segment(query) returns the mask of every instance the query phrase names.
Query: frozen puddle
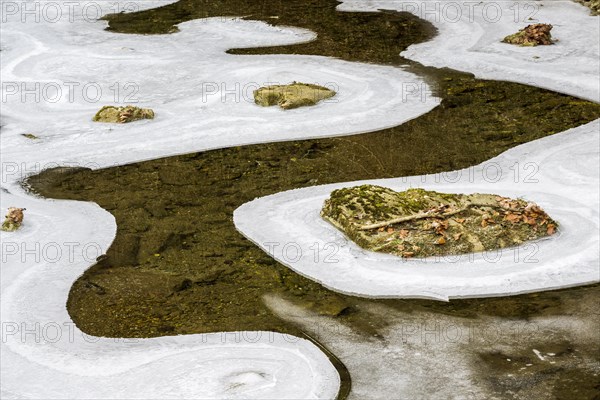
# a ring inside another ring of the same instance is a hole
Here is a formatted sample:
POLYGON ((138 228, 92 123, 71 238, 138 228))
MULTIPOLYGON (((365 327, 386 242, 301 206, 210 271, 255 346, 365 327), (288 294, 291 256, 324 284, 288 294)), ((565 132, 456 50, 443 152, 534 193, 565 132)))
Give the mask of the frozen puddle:
POLYGON ((344 0, 337 10, 344 11, 376 11, 382 9, 409 12, 432 23, 440 32, 430 41, 413 45, 403 52, 402 56, 429 66, 451 68, 472 73, 478 78, 504 80, 536 86, 599 102, 600 94, 598 79, 600 72, 600 48, 597 39, 600 35, 599 17, 591 17, 589 9, 570 0, 471 2, 459 2, 452 0, 424 1, 420 2, 397 0, 344 0), (522 47, 501 43, 502 38, 534 23, 549 23, 553 25, 552 36, 559 40, 552 46, 522 47))
POLYGON ((591 283, 599 281, 599 184, 600 120, 561 133, 519 146, 475 167, 436 175, 342 183, 289 191, 257 199, 238 208, 234 214, 234 221, 239 231, 283 264, 331 289, 349 294, 372 297, 395 297, 440 299, 510 295, 591 283), (445 192, 464 193, 493 193, 509 197, 521 197, 537 203, 559 222, 559 234, 549 239, 527 244, 516 248, 470 255, 421 259, 407 259, 363 250, 319 216, 324 201, 332 190, 366 183, 380 185, 399 191, 414 187, 445 192))
MULTIPOLYGON (((44 200, 25 195, 17 181, 48 166, 65 165, 99 168, 166 156, 228 146, 365 132, 394 126, 425 113, 439 103, 420 78, 399 69, 309 56, 233 56, 223 53, 226 48, 296 43, 314 39, 311 32, 293 28, 275 28, 259 22, 222 18, 192 21, 180 25, 181 33, 158 36, 121 35, 103 31, 105 22, 86 20, 79 15, 54 22, 22 23, 20 13, 4 13, 1 29, 3 94, 2 115, 2 209, 16 205, 27 208, 26 221, 20 232, 0 235, 2 243, 1 294, 2 334, 1 353, 1 398, 334 398, 339 388, 339 376, 325 355, 309 341, 270 332, 235 332, 133 340, 88 337, 75 327, 65 308, 70 285, 105 251, 114 238, 116 227, 112 215, 91 203, 44 200), (248 97, 254 87, 268 83, 287 83, 293 79, 333 86, 339 95, 313 108, 284 112, 276 108, 258 109, 248 97), (154 108, 157 119, 121 126, 94 124, 90 119, 103 104, 136 103, 140 106, 154 108), (41 83, 46 102, 24 94, 21 85, 41 83), (24 139, 21 134, 34 134, 39 140, 24 139)), ((563 167, 562 179, 547 193, 578 201, 570 206, 581 228, 596 230, 568 261, 578 265, 567 272, 558 268, 540 281, 581 283, 599 257, 591 251, 597 245, 597 191, 568 184, 571 178, 582 179, 583 168, 592 169, 583 159, 581 169, 568 169, 565 158, 575 153, 555 154, 556 168, 563 167)), ((574 88, 562 88, 587 96, 587 75, 574 88)), ((591 149, 597 149, 598 139, 596 133, 581 139, 591 149)), ((126 1, 98 3, 107 12, 126 1)), ((564 238, 574 242, 578 235, 564 226, 564 238)), ((310 214, 297 227, 309 226, 316 216, 310 214)), ((592 189, 597 183, 597 174, 588 176, 592 189)), ((63 13, 73 2, 50 2, 63 5, 63 13)), ((167 2, 147 2, 144 7, 162 5, 167 2)), ((515 193, 521 189, 507 185, 506 190, 515 193)), ((578 137, 576 131, 559 137, 578 137)), ((598 129, 597 123, 586 126, 589 130, 598 129)), ((241 210, 248 210, 259 203, 254 202, 241 210)), ((584 62, 572 65, 584 69, 584 62)))
MULTIPOLYGON (((71 284, 104 253, 114 238, 116 227, 111 214, 90 203, 43 200, 26 195, 19 186, 19 180, 44 168, 60 165, 100 168, 171 155, 244 144, 351 134, 392 127, 429 111, 439 103, 419 77, 399 69, 309 56, 234 56, 223 53, 227 48, 290 44, 314 39, 314 33, 294 28, 276 28, 260 22, 225 17, 191 21, 180 25, 181 32, 171 35, 148 36, 115 34, 103 30, 107 24, 80 15, 87 4, 111 13, 128 2, 41 2, 41 6, 62 6, 63 19, 21 22, 22 11, 3 7, 1 39, 2 97, 2 210, 10 206, 27 207, 25 225, 16 233, 2 233, 2 288, 1 398, 257 398, 264 399, 335 398, 341 382, 337 372, 325 355, 310 341, 270 332, 237 332, 132 340, 100 338, 85 335, 73 324, 65 308, 71 284), (309 109, 283 111, 277 108, 262 108, 253 104, 252 90, 268 83, 288 83, 294 80, 322 84, 337 90, 338 96, 309 109), (119 103, 154 108, 157 119, 124 125, 92 123, 91 118, 102 105, 119 103), (26 139, 22 134, 32 134, 40 139, 26 139)), ((146 6, 164 5, 168 2, 148 2, 146 6)))
POLYGON ((246 56, 225 54, 226 49, 233 48, 291 44, 313 40, 315 36, 312 32, 296 28, 273 27, 262 22, 227 18, 213 18, 189 21, 179 25, 180 32, 168 35, 125 35, 103 31, 107 23, 86 21, 24 24, 15 15, 2 25, 2 69, 4 96, 2 120, 2 152, 4 162, 31 163, 59 163, 100 168, 173 155, 239 145, 333 136, 372 131, 395 126, 428 112, 440 103, 420 77, 398 68, 351 62, 315 56, 277 55, 246 56), (275 107, 262 108, 254 104, 253 90, 266 84, 294 82, 318 83, 335 90, 337 95, 313 107, 285 111, 275 107), (102 106, 117 103, 154 108, 156 119, 121 125, 94 123, 91 119, 102 106), (40 101, 23 89, 32 89, 37 81, 41 91, 49 101, 40 101), (34 141, 23 138, 21 134, 33 134, 41 139, 34 141))

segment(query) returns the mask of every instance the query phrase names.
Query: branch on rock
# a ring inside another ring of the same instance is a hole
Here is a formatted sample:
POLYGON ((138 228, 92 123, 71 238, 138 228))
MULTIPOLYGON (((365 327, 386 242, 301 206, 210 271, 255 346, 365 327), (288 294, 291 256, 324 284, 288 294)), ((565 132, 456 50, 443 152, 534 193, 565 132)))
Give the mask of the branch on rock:
POLYGON ((389 220, 367 225, 359 226, 357 230, 370 230, 400 223, 412 221, 427 218, 446 218, 460 213, 474 207, 483 207, 498 208, 505 211, 517 212, 521 212, 522 210, 511 208, 506 208, 501 206, 488 203, 478 203, 472 202, 463 207, 462 208, 444 213, 440 213, 429 211, 396 218, 389 220))

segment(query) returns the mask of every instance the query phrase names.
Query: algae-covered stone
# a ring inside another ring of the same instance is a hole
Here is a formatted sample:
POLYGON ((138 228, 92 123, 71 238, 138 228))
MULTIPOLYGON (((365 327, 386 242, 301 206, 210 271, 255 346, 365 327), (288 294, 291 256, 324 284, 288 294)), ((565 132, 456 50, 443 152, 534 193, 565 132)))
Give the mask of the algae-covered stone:
POLYGON ((421 189, 410 189, 401 193, 373 184, 335 190, 325 202, 320 215, 339 229, 360 246, 368 250, 385 252, 405 257, 421 257, 452 255, 493 250, 519 245, 525 242, 554 234, 558 225, 536 204, 519 199, 512 199, 492 194, 449 194, 421 189))
POLYGON ((259 88, 253 92, 256 105, 269 106, 278 105, 284 109, 291 109, 306 106, 316 105, 319 101, 333 97, 337 92, 318 85, 293 82, 292 84, 284 85, 274 85, 259 88))
POLYGON ((529 25, 523 29, 519 30, 517 33, 506 36, 502 41, 506 43, 524 46, 550 45, 554 43, 552 39, 550 31, 552 30, 553 26, 549 24, 539 23, 541 24, 535 24, 529 25))
POLYGON ((115 123, 126 123, 144 119, 154 119, 154 111, 150 109, 141 108, 133 106, 105 106, 96 113, 92 120, 96 122, 115 123))
POLYGON ((22 212, 26 210, 25 208, 9 207, 7 215, 5 216, 5 220, 2 225, 1 229, 4 231, 11 232, 15 231, 19 229, 23 221, 24 216, 22 212))

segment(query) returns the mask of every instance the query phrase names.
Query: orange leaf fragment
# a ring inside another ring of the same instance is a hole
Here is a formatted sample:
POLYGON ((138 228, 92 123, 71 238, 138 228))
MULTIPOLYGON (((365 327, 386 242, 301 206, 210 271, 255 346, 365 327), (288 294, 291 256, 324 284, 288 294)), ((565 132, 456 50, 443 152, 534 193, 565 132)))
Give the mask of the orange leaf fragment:
POLYGON ((526 223, 532 226, 536 225, 536 219, 532 217, 524 216, 523 218, 525 223, 526 223))
POLYGON ((510 221, 508 222, 516 223, 520 221, 521 219, 521 215, 516 214, 512 213, 510 213, 505 216, 505 220, 510 221))

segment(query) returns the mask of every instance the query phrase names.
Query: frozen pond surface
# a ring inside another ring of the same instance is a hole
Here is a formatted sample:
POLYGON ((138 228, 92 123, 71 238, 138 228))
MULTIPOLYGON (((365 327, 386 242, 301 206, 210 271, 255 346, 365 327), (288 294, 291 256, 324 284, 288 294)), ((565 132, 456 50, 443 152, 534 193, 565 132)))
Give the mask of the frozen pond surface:
MULTIPOLYGON (((17 183, 24 176, 56 164, 98 168, 176 154, 251 143, 366 132, 396 125, 423 114, 440 103, 435 97, 403 93, 408 84, 426 89, 421 78, 399 69, 307 56, 240 57, 223 54, 225 48, 302 42, 314 38, 309 31, 275 28, 262 23, 226 18, 183 23, 179 34, 156 37, 116 34, 103 31, 105 23, 78 19, 74 22, 22 24, 17 13, 1 24, 3 94, 7 99, 2 108, 2 188, 1 209, 16 205, 27 207, 27 222, 18 234, 1 234, 3 253, 1 274, 3 338, 1 346, 1 398, 250 398, 333 398, 339 387, 339 376, 325 355, 309 341, 269 332, 242 332, 155 338, 132 341, 87 337, 74 326, 64 306, 73 281, 105 251, 116 234, 113 216, 91 203, 42 200, 25 195, 17 183), (339 97, 312 109, 285 113, 277 109, 264 109, 259 117, 250 101, 223 93, 239 82, 281 82, 299 78, 324 84, 332 81, 340 86, 339 97), (109 88, 117 81, 121 90, 120 101, 130 94, 124 84, 134 81, 147 91, 142 96, 157 113, 156 121, 113 127, 93 124, 89 120, 101 104, 114 102, 115 92, 109 88), (55 102, 22 101, 6 83, 11 81, 42 82, 52 95, 57 86, 63 90, 55 102), (97 103, 90 102, 78 88, 67 96, 68 82, 98 83, 103 92, 97 103), (60 268, 50 261, 57 247, 62 251, 76 250, 60 268), (24 255, 33 243, 39 245, 34 254, 44 253, 44 261, 24 255), (24 142, 21 134, 34 132, 41 140, 24 142), (206 81, 218 84, 197 90, 206 81), (181 65, 194 65, 193 72, 181 65)), ((363 355, 376 349, 351 336, 333 347, 356 373, 357 397, 372 393, 386 393, 386 374, 370 375, 359 374, 363 355)), ((598 99, 586 85, 589 69, 576 79, 553 89, 598 99)), ((469 376, 467 363, 459 363, 454 377, 467 389, 469 376)), ((594 51, 590 56, 573 58, 574 65, 587 68, 594 51)), ((410 394, 414 382, 407 378, 401 389, 410 394)), ((286 303, 269 298, 275 311, 286 303)), ((577 22, 588 24, 581 9, 577 22)), ((147 8, 166 2, 147 2, 147 8)), ((306 314, 304 324, 314 317, 306 314)), ((529 82, 528 76, 516 80, 529 82)))

